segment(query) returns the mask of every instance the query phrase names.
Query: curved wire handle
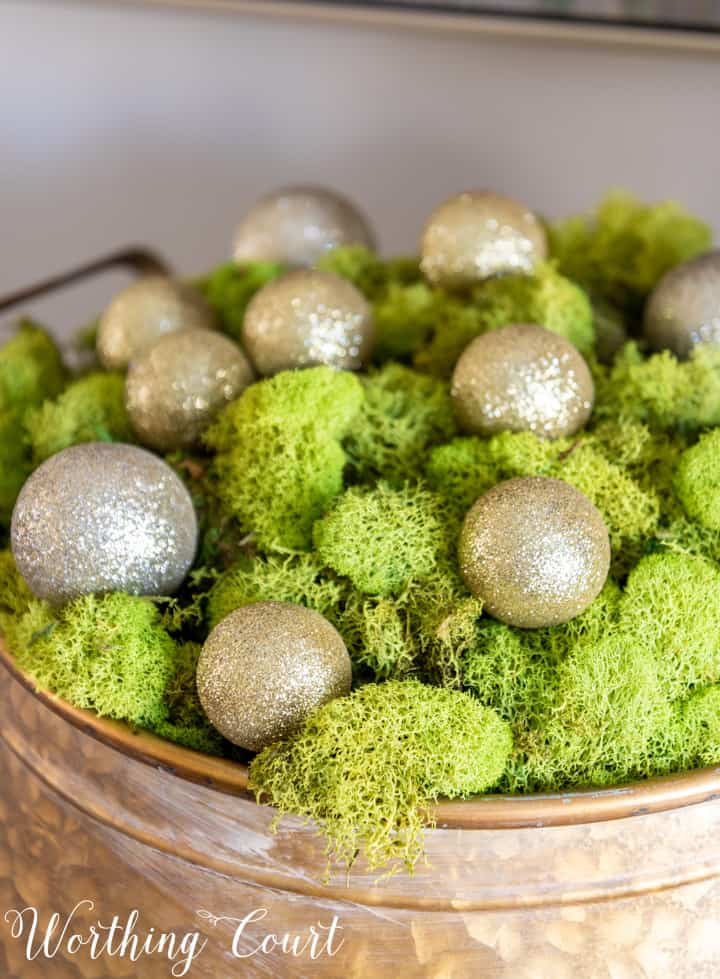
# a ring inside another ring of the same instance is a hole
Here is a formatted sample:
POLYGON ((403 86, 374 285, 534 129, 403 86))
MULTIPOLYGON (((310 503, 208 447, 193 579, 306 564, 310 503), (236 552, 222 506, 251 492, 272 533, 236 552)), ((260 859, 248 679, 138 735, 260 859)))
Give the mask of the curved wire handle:
POLYGON ((143 247, 132 246, 72 269, 65 273, 57 275, 4 296, 0 296, 0 313, 22 303, 27 300, 65 287, 82 280, 104 272, 116 266, 127 268, 139 275, 155 274, 170 275, 170 267, 164 260, 151 251, 143 247))

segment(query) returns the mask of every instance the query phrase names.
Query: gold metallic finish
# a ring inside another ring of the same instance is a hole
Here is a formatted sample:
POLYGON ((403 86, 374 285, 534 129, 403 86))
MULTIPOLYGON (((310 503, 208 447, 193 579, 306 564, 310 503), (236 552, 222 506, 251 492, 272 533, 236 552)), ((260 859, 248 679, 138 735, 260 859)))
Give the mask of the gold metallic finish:
POLYGON ((215 317, 200 293, 188 285, 164 276, 150 275, 138 280, 116 294, 100 319, 97 338, 97 355, 105 369, 125 369, 129 362, 163 334, 184 328, 198 328, 213 329, 215 317))
POLYGON ((256 369, 263 375, 271 375, 283 370, 323 364, 340 369, 358 370, 369 361, 374 338, 374 329, 371 307, 361 293, 348 281, 331 273, 311 270, 296 270, 268 283, 253 297, 246 311, 243 328, 243 344, 256 369))
POLYGON ((261 198, 246 215, 236 232, 233 245, 233 257, 238 264, 256 261, 276 262, 295 267, 311 266, 326 252, 340 245, 359 244, 372 249, 375 245, 374 235, 366 219, 353 203, 343 196, 326 188, 310 186, 292 186, 275 191, 261 198))
POLYGON ((473 191, 460 194, 443 203, 430 215, 421 241, 421 269, 431 284, 452 288, 467 286, 495 275, 530 272, 537 261, 546 258, 548 251, 546 235, 542 224, 532 212, 513 199, 485 191, 473 191))
POLYGON ((126 407, 136 433, 142 443, 163 453, 198 446, 203 432, 222 408, 236 398, 254 379, 253 369, 240 347, 227 337, 214 331, 195 329, 185 329, 162 336, 131 363, 126 380, 126 407))
POLYGON ((470 433, 488 436, 504 431, 530 431, 544 438, 559 438, 573 434, 588 421, 594 401, 594 384, 587 364, 575 347, 565 339, 536 325, 513 324, 475 338, 465 349, 457 362, 452 379, 451 392, 457 419, 462 428, 470 433))
POLYGON ((646 305, 644 320, 644 335, 653 350, 669 349, 680 357, 686 357, 697 344, 720 344, 720 249, 701 256, 675 267, 664 275, 651 294, 646 305))
POLYGON ((608 531, 598 510, 584 494, 563 481, 541 477, 521 477, 498 484, 478 499, 466 516, 460 536, 459 563, 464 580, 474 595, 482 600, 486 611, 504 623, 522 628, 535 628, 563 623, 579 614, 597 597, 607 578, 611 556, 608 531))
POLYGON ((183 581, 195 556, 198 528, 191 496, 175 472, 161 459, 142 448, 116 443, 88 443, 70 447, 50 457, 27 480, 16 502, 12 517, 11 536, 12 553, 21 574, 34 594, 57 606, 83 594, 117 591, 148 595, 171 595, 183 581))
POLYGON ((350 659, 343 640, 335 628, 317 612, 300 606, 281 602, 259 602, 242 607, 229 614, 213 629, 203 647, 198 665, 197 683, 200 700, 211 722, 229 741, 255 752, 295 731, 313 710, 332 699, 349 693, 352 679, 350 659))

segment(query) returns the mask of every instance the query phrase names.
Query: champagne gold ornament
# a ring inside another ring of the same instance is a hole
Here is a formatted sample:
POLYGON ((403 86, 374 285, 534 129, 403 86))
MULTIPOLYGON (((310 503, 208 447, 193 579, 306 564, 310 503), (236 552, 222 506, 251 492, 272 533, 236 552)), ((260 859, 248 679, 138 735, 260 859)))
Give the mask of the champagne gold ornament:
POLYGON ((214 328, 214 316, 200 293, 192 287, 163 276, 148 276, 138 280, 116 294, 100 319, 97 337, 97 354, 105 369, 125 369, 131 360, 162 335, 183 328, 214 328))
POLYGON ((313 265, 326 252, 339 245, 360 244, 374 249, 374 236, 368 222, 351 201, 336 192, 319 187, 307 186, 295 186, 280 189, 261 198, 246 215, 236 232, 233 245, 233 255, 236 262, 268 261, 300 267, 313 265))
POLYGON ((720 344, 720 249, 706 254, 675 267, 665 274, 655 287, 647 302, 644 317, 644 335, 653 350, 669 349, 680 357, 686 357, 696 345, 708 343, 720 344))
POLYGON ((368 362, 374 338, 374 328, 371 308, 361 293, 348 281, 332 273, 310 270, 297 270, 267 283, 252 299, 246 310, 243 327, 243 344, 256 369, 263 375, 271 375, 283 370, 323 364, 342 369, 357 370, 368 362))
POLYGON ((486 436, 505 431, 531 431, 542 437, 558 438, 573 434, 588 421, 594 401, 594 385, 588 366, 576 348, 565 339, 536 325, 514 324, 487 333, 471 341, 460 356, 453 374, 451 392, 458 422, 465 431, 486 436))
POLYGON ((11 536, 12 552, 19 570, 33 593, 57 606, 85 593, 123 591, 134 594, 165 595, 173 593, 183 581, 194 559, 197 542, 197 521, 190 495, 179 477, 163 460, 142 448, 118 443, 86 443, 68 448, 47 459, 27 480, 16 503, 12 517, 11 536))
POLYGON ((295 731, 313 710, 332 699, 349 693, 351 685, 351 663, 343 640, 333 626, 319 613, 294 604, 270 601, 251 604, 237 609, 224 618, 211 632, 203 647, 198 664, 197 687, 202 705, 214 727, 230 741, 251 751, 257 751, 295 731))
POLYGON ((204 430, 222 408, 237 397, 255 379, 252 367, 240 347, 222 334, 210 330, 186 329, 162 336, 131 363, 126 379, 126 403, 129 416, 140 442, 159 451, 168 452, 197 446, 204 430))
POLYGON ((461 533, 459 548, 460 570, 471 592, 482 600, 488 613, 506 624, 523 628, 534 628, 559 624, 573 618, 590 605, 600 592, 607 578, 611 556, 608 531, 598 510, 584 494, 563 481, 541 477, 520 477, 498 484, 478 499, 466 516, 461 533))
POLYGON ((548 251, 546 235, 542 224, 532 212, 513 199, 485 191, 474 191, 460 194, 444 202, 430 215, 423 234, 421 246, 421 269, 431 284, 450 288, 464 287, 498 274, 530 272, 537 261, 546 258, 548 251))

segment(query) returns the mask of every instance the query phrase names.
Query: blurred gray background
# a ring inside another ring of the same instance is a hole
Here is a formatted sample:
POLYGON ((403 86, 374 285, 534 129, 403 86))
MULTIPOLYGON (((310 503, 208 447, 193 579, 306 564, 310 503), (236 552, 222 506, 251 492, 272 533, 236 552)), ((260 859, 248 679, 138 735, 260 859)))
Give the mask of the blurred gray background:
MULTIPOLYGON (((435 203, 461 188, 488 187, 513 195, 553 217, 591 206, 608 186, 622 185, 650 199, 674 197, 703 215, 720 231, 720 128, 718 122, 720 51, 588 43, 557 38, 442 31, 367 23, 310 21, 157 6, 0 0, 0 293, 125 243, 140 241, 158 248, 184 273, 199 272, 228 256, 233 227, 258 194, 287 182, 323 182, 348 193, 362 205, 376 225, 385 252, 413 250, 425 216, 435 203)), ((119 282, 111 281, 34 307, 59 331, 88 318, 119 282)))

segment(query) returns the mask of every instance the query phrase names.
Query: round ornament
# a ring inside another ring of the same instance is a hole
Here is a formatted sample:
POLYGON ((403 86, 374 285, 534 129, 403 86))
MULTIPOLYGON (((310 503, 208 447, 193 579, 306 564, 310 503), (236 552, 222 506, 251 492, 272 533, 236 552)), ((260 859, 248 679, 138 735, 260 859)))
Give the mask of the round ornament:
POLYGON ((138 280, 116 294, 101 317, 98 328, 96 348, 100 362, 107 369, 125 369, 131 360, 162 335, 184 328, 214 328, 214 316, 200 293, 189 285, 161 276, 148 276, 138 280))
POLYGON ((211 632, 202 649, 197 670, 197 685, 200 701, 211 723, 229 741, 255 752, 295 731, 313 710, 332 699, 349 693, 351 685, 351 663, 343 640, 333 626, 317 612, 291 603, 268 601, 242 606, 226 616, 211 632))
POLYGON ((12 553, 19 570, 33 594, 57 606, 83 594, 117 591, 148 595, 171 595, 184 579, 194 559, 198 533, 196 516, 189 492, 174 471, 163 460, 142 448, 118 443, 87 443, 70 447, 50 457, 29 477, 19 496, 12 515, 11 536, 12 553))
POLYGON ((480 497, 466 515, 459 542, 459 563, 464 580, 473 594, 482 600, 486 611, 501 622, 521 628, 535 628, 563 623, 581 613, 598 595, 606 581, 611 557, 608 531, 598 510, 584 494, 563 481, 542 477, 521 477, 502 482, 480 497))
POLYGON ((162 452, 191 448, 199 444, 202 433, 224 406, 236 398, 254 379, 253 369, 240 347, 222 334, 204 329, 185 329, 162 336, 130 363, 126 381, 126 407, 136 434, 145 445, 162 452))
POLYGON ((233 244, 233 256, 237 263, 265 261, 300 267, 313 265, 324 253, 339 245, 360 244, 372 249, 375 245, 374 235, 365 217, 346 197, 328 189, 311 186, 295 186, 280 189, 261 198, 246 215, 236 232, 233 244))
POLYGON ((369 361, 374 337, 374 329, 371 307, 361 293, 348 281, 332 273, 310 270, 296 270, 270 282, 257 292, 247 307, 243 325, 243 344, 256 369, 263 375, 271 375, 284 370, 325 364, 340 369, 357 370, 369 361))
POLYGON ((588 367, 582 356, 569 341, 539 326, 527 324, 513 324, 484 334, 471 341, 458 359, 452 378, 451 393, 458 422, 466 432, 488 436, 504 431, 531 431, 545 438, 559 438, 573 434, 587 422, 594 402, 594 384, 588 367))
POLYGON ((644 319, 644 335, 653 350, 669 349, 679 357, 686 357, 696 345, 707 343, 720 344, 720 249, 698 257, 673 268, 664 275, 655 287, 646 304, 644 319))
POLYGON ((421 245, 421 269, 431 284, 451 288, 467 286, 495 275, 530 272, 537 261, 546 258, 548 251, 546 234, 540 221, 531 211, 513 199, 485 191, 461 193, 441 204, 430 216, 424 230, 421 245))

